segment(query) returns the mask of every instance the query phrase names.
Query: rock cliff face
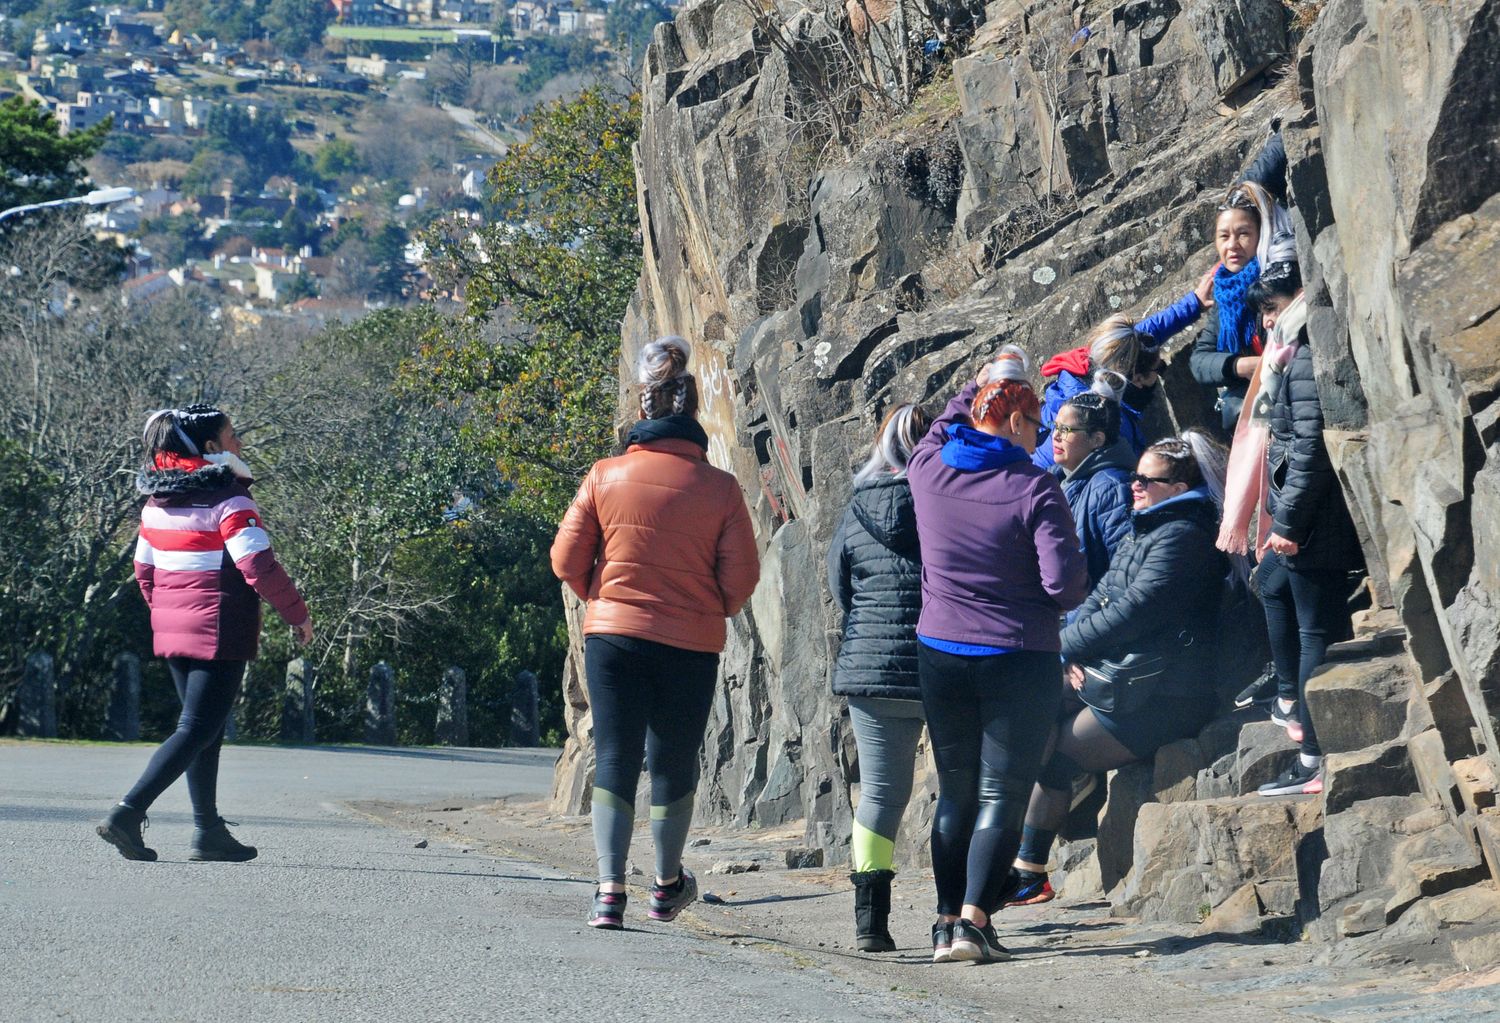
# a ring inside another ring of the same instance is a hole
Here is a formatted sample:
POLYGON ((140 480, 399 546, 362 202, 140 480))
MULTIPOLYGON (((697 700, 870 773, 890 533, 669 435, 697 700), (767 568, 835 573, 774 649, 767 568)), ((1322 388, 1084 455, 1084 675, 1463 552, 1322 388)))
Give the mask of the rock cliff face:
MULTIPOLYGON (((810 839, 836 859, 845 851, 858 771, 847 715, 826 684, 839 626, 824 585, 824 554, 862 450, 889 404, 914 399, 936 407, 1001 342, 1017 342, 1040 358, 1076 345, 1090 326, 1113 311, 1144 312, 1172 301, 1214 260, 1209 240, 1214 202, 1258 149, 1273 116, 1284 120, 1299 244, 1314 309, 1310 331, 1337 464, 1370 561, 1375 623, 1405 627, 1343 652, 1313 709, 1337 736, 1325 806, 1273 810, 1239 798, 1291 756, 1278 729, 1229 720, 1114 777, 1091 840, 1060 851, 1073 891, 1109 891, 1122 913, 1297 918, 1348 938, 1397 924, 1412 906, 1497 871, 1500 817, 1491 815, 1500 744, 1500 296, 1500 80, 1500 1, 1330 0, 1309 29, 1295 27, 1279 0, 1135 0, 1074 4, 996 2, 965 54, 924 88, 912 110, 861 127, 866 139, 850 154, 833 148, 805 63, 769 44, 740 0, 705 0, 658 29, 644 66, 644 120, 637 158, 645 272, 623 329, 626 364, 652 335, 677 332, 693 340, 713 461, 741 478, 764 544, 763 581, 748 610, 733 620, 707 743, 699 815, 763 827, 804 819, 810 839), (1076 23, 1094 30, 1077 54, 1064 45, 1076 23)), ((558 809, 586 810, 590 778, 587 703, 575 671, 567 681, 573 737, 557 774, 558 809)), ((1172 359, 1150 421, 1159 434, 1212 415, 1181 357, 1172 359)), ((906 857, 922 857, 932 792, 923 784, 903 830, 906 857)), ((792 17, 789 39, 813 53, 826 30, 792 17)))

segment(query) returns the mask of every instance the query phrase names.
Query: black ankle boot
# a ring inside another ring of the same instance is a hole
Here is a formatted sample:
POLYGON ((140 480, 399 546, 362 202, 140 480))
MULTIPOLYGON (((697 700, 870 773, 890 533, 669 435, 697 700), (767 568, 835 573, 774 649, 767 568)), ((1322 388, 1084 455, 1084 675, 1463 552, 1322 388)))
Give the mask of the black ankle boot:
POLYGON ((891 882, 895 875, 890 869, 850 873, 850 879, 855 886, 856 945, 861 952, 894 952, 896 945, 888 930, 891 901, 891 882))
POLYGON ((146 823, 146 813, 118 803, 95 829, 100 837, 114 846, 125 859, 136 861, 156 861, 158 857, 156 852, 144 844, 142 830, 146 823))
POLYGON ((191 844, 190 860, 205 861, 242 862, 257 857, 257 849, 237 841, 228 830, 226 821, 219 817, 213 824, 205 828, 195 828, 191 844))

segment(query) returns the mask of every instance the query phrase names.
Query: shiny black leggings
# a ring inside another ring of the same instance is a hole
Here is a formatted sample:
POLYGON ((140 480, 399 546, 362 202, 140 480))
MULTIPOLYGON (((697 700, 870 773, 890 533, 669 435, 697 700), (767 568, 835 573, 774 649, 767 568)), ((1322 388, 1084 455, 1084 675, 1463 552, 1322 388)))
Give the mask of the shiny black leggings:
POLYGON ((179 777, 185 773, 196 827, 208 827, 218 820, 216 797, 218 768, 224 729, 240 687, 245 668, 244 661, 207 661, 171 656, 166 661, 183 706, 176 730, 156 751, 141 777, 122 802, 143 812, 179 777))
POLYGON ((1008 871, 1019 847, 1023 821, 1061 699, 1061 668, 1058 654, 1027 651, 980 657, 956 656, 922 645, 919 652, 919 675, 931 742, 939 776, 940 793, 932 830, 931 851, 938 896, 937 913, 957 916, 964 904, 976 905, 987 913, 997 910, 1008 871))
POLYGON ((1322 756, 1306 698, 1306 683, 1323 661, 1329 644, 1346 636, 1349 626, 1347 599, 1350 588, 1346 573, 1325 571, 1311 572, 1292 569, 1280 555, 1269 551, 1260 569, 1260 594, 1265 613, 1275 667, 1279 679, 1296 682, 1297 711, 1304 735, 1300 752, 1310 756, 1322 756))

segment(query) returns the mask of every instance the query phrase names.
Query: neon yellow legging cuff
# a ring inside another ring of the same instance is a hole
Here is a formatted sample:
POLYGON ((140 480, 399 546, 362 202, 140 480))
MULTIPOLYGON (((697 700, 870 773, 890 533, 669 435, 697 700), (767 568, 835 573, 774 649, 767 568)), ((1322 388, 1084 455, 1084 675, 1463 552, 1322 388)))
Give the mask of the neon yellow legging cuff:
POLYGON ((894 857, 894 841, 866 828, 856 821, 852 829, 851 858, 852 871, 859 872, 893 869, 894 857))

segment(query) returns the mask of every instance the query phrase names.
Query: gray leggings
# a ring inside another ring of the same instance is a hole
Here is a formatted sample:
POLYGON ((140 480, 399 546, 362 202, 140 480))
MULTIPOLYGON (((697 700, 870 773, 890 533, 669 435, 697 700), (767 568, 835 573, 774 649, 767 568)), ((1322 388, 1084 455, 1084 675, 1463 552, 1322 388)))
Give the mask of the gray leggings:
POLYGON ((892 870, 894 861, 894 843, 901 820, 912 793, 915 752, 924 728, 923 705, 917 700, 852 697, 847 701, 859 756, 860 790, 851 853, 853 871, 892 870))

